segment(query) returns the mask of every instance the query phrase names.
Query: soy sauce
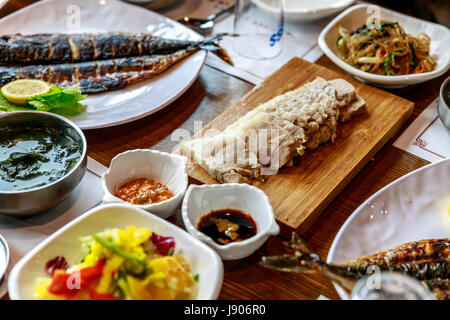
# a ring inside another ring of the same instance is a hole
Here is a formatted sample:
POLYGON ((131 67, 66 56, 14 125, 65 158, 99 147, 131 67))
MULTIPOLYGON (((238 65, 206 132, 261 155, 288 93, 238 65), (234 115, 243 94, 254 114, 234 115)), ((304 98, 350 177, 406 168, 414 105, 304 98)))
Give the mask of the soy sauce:
POLYGON ((224 245, 233 242, 242 241, 256 235, 257 231, 257 227, 255 222, 249 214, 243 211, 232 209, 224 209, 211 212, 201 218, 197 226, 197 229, 212 238, 217 244, 224 245))

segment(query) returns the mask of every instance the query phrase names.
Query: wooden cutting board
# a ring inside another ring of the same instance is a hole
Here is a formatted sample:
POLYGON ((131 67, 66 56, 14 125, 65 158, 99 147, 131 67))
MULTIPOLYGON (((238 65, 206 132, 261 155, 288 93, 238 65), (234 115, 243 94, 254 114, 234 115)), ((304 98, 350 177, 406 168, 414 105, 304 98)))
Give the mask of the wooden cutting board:
MULTIPOLYGON (((414 103, 384 91, 362 83, 352 78, 298 58, 293 58, 273 74, 243 97, 203 128, 202 132, 212 128, 221 130, 260 104, 278 95, 301 86, 319 76, 327 80, 342 78, 353 84, 358 92, 366 101, 368 114, 357 117, 344 124, 338 124, 337 137, 334 144, 326 144, 296 159, 293 167, 282 168, 277 174, 267 177, 265 182, 255 181, 251 184, 261 189, 268 195, 283 233, 295 230, 300 233, 306 231, 330 203, 363 167, 400 128, 413 112, 414 103)), ((189 176, 203 183, 212 184, 219 183, 212 178, 199 165, 191 165, 188 169, 189 176)))

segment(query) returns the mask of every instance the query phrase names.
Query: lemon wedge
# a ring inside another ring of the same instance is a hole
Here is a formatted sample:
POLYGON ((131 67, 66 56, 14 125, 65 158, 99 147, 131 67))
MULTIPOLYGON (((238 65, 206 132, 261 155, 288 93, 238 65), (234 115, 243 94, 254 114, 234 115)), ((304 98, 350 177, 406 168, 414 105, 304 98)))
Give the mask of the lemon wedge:
POLYGON ((5 85, 1 89, 1 91, 8 101, 19 104, 25 104, 28 98, 38 95, 47 93, 50 89, 50 85, 46 82, 41 80, 29 79, 24 79, 20 80, 13 81, 5 85))

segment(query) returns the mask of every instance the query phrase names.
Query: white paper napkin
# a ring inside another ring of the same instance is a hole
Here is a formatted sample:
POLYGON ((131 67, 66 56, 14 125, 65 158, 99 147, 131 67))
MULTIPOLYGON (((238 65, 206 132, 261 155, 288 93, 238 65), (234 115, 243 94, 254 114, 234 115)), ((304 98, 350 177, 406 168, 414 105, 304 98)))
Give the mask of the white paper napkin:
MULTIPOLYGON (((205 63, 210 66, 236 77, 240 78, 256 85, 270 75, 293 57, 297 56, 311 62, 315 61, 323 54, 316 42, 321 31, 332 18, 332 17, 316 21, 302 24, 285 22, 285 31, 282 42, 282 51, 276 58, 265 60, 257 60, 247 59, 240 56, 232 49, 233 38, 226 38, 220 43, 228 52, 234 63, 234 68, 228 65, 211 53, 205 63)), ((217 13, 233 4, 234 0, 204 0, 196 2, 195 6, 192 1, 187 1, 178 6, 162 11, 161 13, 171 18, 176 20, 186 16, 193 17, 204 18, 214 13, 217 13)), ((218 21, 213 29, 214 33, 228 32, 233 33, 233 27, 234 15, 232 14, 218 21)), ((263 32, 267 32, 262 24, 255 21, 250 21, 254 24, 259 25, 263 32)))
POLYGON ((435 99, 412 123, 393 144, 395 146, 411 153, 428 161, 433 162, 450 157, 450 135, 438 117, 437 108, 437 103, 438 99, 435 99))
MULTIPOLYGON (((285 33, 282 42, 282 52, 277 56, 271 59, 263 60, 256 60, 244 58, 235 52, 232 47, 235 38, 229 37, 224 38, 221 42, 221 46, 228 52, 234 64, 233 67, 226 64, 216 56, 212 54, 208 55, 207 64, 208 65, 229 74, 240 78, 254 84, 258 84, 278 69, 293 57, 300 57, 308 61, 313 62, 317 60, 323 53, 318 46, 317 41, 318 36, 325 25, 329 22, 331 18, 308 24, 287 24, 285 33)), ((231 15, 217 23, 214 29, 214 33, 229 32, 233 32, 233 24, 234 16, 231 15)), ((262 30, 265 27, 261 26, 262 30)))

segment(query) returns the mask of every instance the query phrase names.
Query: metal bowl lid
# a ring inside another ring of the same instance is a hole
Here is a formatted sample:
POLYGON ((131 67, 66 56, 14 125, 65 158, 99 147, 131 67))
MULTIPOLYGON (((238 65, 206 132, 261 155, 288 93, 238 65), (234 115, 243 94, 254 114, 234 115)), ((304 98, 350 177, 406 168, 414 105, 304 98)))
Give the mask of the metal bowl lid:
POLYGON ((9 261, 9 250, 8 245, 5 239, 0 235, 0 280, 2 279, 7 269, 7 268, 9 261))

